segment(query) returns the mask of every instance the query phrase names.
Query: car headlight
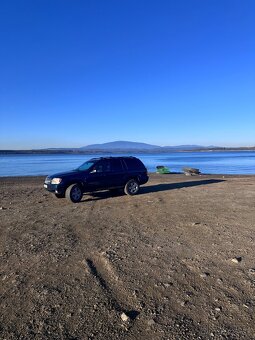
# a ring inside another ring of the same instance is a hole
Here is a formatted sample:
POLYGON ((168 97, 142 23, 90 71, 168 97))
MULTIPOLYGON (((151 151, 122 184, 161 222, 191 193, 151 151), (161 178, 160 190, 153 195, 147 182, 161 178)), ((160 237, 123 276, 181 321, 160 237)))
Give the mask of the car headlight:
POLYGON ((60 184, 62 180, 62 178, 54 178, 51 180, 51 184, 60 184))

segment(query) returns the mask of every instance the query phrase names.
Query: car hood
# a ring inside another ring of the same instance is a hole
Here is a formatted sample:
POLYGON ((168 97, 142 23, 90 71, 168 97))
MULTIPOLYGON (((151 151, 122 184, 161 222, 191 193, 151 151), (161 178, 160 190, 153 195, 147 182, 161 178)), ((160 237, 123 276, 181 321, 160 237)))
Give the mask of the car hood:
POLYGON ((47 176, 47 177, 52 179, 53 178, 61 178, 66 177, 72 175, 72 176, 76 175, 80 175, 81 173, 86 174, 84 173, 88 173, 88 171, 70 170, 72 171, 62 172, 56 173, 52 175, 47 176))

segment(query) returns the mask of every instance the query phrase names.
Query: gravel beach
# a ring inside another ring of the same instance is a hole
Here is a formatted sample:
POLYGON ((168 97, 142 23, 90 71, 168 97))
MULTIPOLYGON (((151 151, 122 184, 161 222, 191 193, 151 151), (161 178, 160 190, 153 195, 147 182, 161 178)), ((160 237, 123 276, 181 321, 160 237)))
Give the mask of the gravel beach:
POLYGON ((255 339, 255 176, 226 176, 206 175, 196 176, 151 174, 149 181, 136 196, 114 195, 106 191, 84 196, 80 204, 71 204, 65 199, 58 199, 43 189, 44 177, 0 177, 0 339, 186 339, 255 339))

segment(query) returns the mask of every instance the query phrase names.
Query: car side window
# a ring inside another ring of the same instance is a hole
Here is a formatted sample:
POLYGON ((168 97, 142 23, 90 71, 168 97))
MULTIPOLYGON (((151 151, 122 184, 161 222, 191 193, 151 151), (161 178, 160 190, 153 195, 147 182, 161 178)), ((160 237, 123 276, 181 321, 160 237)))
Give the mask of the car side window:
POLYGON ((104 172, 110 172, 111 170, 111 165, 110 161, 105 161, 104 164, 104 172))
POLYGON ((103 171, 103 164, 101 163, 97 163, 94 167, 92 171, 98 173, 104 172, 103 171))
POLYGON ((111 170, 111 166, 109 161, 103 161, 98 163, 93 167, 92 172, 100 173, 105 172, 110 172, 111 170))
POLYGON ((121 160, 119 159, 112 159, 111 162, 111 171, 115 172, 119 172, 123 170, 121 160))

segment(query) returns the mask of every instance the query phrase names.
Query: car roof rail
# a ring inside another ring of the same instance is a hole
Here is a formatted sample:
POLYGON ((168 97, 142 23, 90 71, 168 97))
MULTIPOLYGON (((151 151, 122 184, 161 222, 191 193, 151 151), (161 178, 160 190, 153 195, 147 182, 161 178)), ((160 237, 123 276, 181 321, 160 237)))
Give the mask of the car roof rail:
POLYGON ((137 157, 133 156, 106 156, 104 157, 100 157, 96 158, 98 157, 91 158, 92 161, 104 160, 105 159, 121 159, 125 158, 123 159, 129 158, 133 159, 137 157))

